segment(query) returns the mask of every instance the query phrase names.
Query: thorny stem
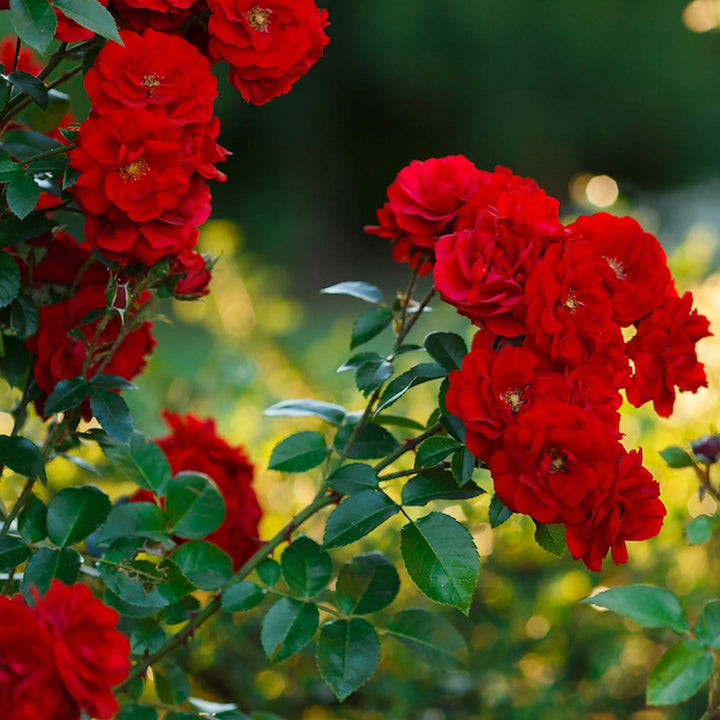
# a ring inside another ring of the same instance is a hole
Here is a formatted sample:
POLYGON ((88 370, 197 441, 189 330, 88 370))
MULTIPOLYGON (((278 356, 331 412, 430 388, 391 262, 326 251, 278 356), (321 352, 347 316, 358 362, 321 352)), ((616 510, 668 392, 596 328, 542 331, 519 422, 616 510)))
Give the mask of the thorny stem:
POLYGON ((407 441, 385 458, 372 468, 378 473, 397 459, 407 452, 415 448, 426 439, 442 431, 444 427, 438 422, 431 426, 418 436, 407 441))
POLYGON ((135 668, 124 682, 117 686, 116 690, 122 690, 128 687, 131 683, 145 674, 147 668, 184 643, 188 639, 193 636, 196 630, 221 608, 222 592, 236 582, 246 577, 277 547, 281 544, 308 519, 323 508, 336 502, 340 497, 335 493, 327 493, 323 490, 316 497, 313 502, 295 516, 254 554, 222 588, 215 597, 160 649, 144 658, 135 668))
MULTIPOLYGON (((32 104, 32 100, 25 95, 19 95, 10 102, 7 106, 5 114, 9 117, 22 111, 32 104)), ((47 85, 48 90, 56 88, 83 70, 83 66, 80 64, 63 74, 51 83, 47 85)))

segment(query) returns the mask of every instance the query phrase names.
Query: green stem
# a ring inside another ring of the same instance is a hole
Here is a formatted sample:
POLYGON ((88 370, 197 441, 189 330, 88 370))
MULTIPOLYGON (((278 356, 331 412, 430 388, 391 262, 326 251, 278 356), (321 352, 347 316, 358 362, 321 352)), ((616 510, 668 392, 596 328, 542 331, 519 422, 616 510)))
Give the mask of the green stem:
POLYGON ((0 534, 3 535, 7 534, 12 523, 25 505, 29 496, 32 494, 33 487, 36 481, 35 477, 28 478, 19 497, 13 506, 4 523, 0 534))
POLYGON ((57 155, 66 153, 75 148, 75 144, 64 145, 44 151, 24 160, 22 164, 27 165, 40 160, 57 155))
POLYGON ((447 462, 442 462, 442 463, 429 467, 414 468, 409 470, 395 472, 379 476, 380 482, 398 478, 425 473, 441 471, 448 468, 450 464, 447 462))
POLYGON ((313 502, 295 516, 272 538, 263 545, 233 576, 229 582, 225 584, 218 594, 160 649, 144 658, 139 663, 124 682, 117 686, 116 690, 123 690, 136 680, 144 675, 147 669, 170 652, 182 645, 193 635, 199 627, 203 624, 221 608, 222 592, 232 584, 247 577, 278 546, 288 540, 289 536, 307 520, 323 508, 336 502, 340 497, 335 493, 327 494, 323 491, 316 496, 313 502))
POLYGON ((391 464, 397 459, 407 452, 415 448, 426 439, 442 431, 444 427, 438 422, 431 426, 418 436, 407 441, 381 461, 376 464, 373 469, 378 473, 383 469, 391 464))

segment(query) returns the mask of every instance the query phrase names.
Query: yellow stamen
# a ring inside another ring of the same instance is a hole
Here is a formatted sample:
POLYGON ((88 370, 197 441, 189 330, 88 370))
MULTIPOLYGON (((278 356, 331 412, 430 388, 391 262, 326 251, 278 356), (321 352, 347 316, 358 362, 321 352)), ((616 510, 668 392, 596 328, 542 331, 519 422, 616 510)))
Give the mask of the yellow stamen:
POLYGON ((268 9, 255 6, 246 13, 246 17, 252 29, 258 32, 266 31, 271 11, 268 9))
POLYGON ((143 157, 138 157, 130 162, 119 167, 118 171, 122 179, 126 182, 130 182, 135 181, 148 173, 150 169, 147 163, 143 157))

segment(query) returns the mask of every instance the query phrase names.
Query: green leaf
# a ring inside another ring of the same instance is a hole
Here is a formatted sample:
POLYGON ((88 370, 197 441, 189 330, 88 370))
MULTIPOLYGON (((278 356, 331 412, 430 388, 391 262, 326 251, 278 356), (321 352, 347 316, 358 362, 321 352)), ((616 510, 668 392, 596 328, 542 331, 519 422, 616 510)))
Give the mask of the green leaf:
POLYGON ((44 410, 46 415, 64 412, 80 405, 86 398, 91 388, 90 383, 82 377, 77 377, 60 380, 46 400, 44 410))
POLYGON ((385 382, 393 373, 393 367, 391 363, 381 358, 369 360, 358 367, 356 373, 356 384, 358 388, 366 397, 374 390, 385 382))
POLYGON ((112 506, 108 496, 97 487, 89 485, 81 487, 72 487, 63 489, 53 497, 48 506, 46 519, 48 536, 52 542, 61 547, 75 544, 87 537, 95 530, 102 525, 110 512, 112 506))
MULTIPOLYGON (((23 168, 21 164, 8 160, 0 160, 0 183, 6 182, 16 176, 23 173, 23 168)), ((1 79, 0 83, 2 83, 1 79)))
POLYGON ((495 494, 491 500, 489 508, 489 521, 492 529, 501 525, 511 517, 513 513, 505 507, 497 494, 495 494))
POLYGON ((310 538, 300 535, 284 551, 281 558, 282 574, 291 593, 303 599, 310 599, 322 591, 327 585, 332 575, 332 564, 329 554, 310 538))
POLYGON ((334 490, 344 495, 352 495, 365 490, 378 489, 378 476, 371 466, 360 463, 353 463, 339 467, 327 478, 327 485, 334 490))
POLYGON ((158 716, 156 710, 149 706, 133 704, 123 707, 118 713, 117 720, 157 720, 158 716))
POLYGON ((456 369, 460 369, 463 359, 468 352, 466 344, 464 340, 461 336, 454 333, 444 332, 433 332, 426 336, 424 343, 426 349, 432 358, 441 366, 449 372, 456 369))
POLYGON ((464 486, 471 478, 474 470, 475 459, 470 451, 463 447, 457 450, 454 454, 451 461, 451 471, 457 483, 460 487, 464 486))
POLYGON ((452 624, 440 616, 423 610, 414 609, 400 612, 388 622, 387 635, 398 640, 411 650, 414 658, 417 658, 438 669, 451 671, 466 670, 468 661, 468 651, 465 641, 452 624))
POLYGON ((365 490, 346 498, 328 517, 326 524, 323 543, 325 548, 338 547, 349 544, 365 536, 399 511, 399 507, 383 492, 375 490, 365 490))
POLYGON ((387 327, 392 320, 393 315, 391 310, 385 307, 376 307, 371 310, 361 315, 353 325, 350 348, 352 349, 369 341, 375 337, 387 327))
POLYGON ((277 583, 281 576, 281 569, 279 564, 270 558, 265 558, 257 567, 256 571, 260 580, 268 587, 272 587, 277 583))
POLYGON ((169 705, 180 705, 185 702, 190 695, 191 690, 189 682, 186 675, 180 667, 174 663, 166 661, 158 667, 154 665, 153 672, 156 690, 161 701, 169 705))
MULTIPOLYGON (((363 426, 348 451, 347 457, 351 459, 374 459, 387 456, 399 447, 397 440, 388 430, 374 423, 368 423, 363 426)), ((333 446, 336 452, 341 453, 355 432, 356 425, 345 425, 338 430, 334 440, 333 446)))
POLYGON ((96 0, 52 0, 52 4, 56 7, 67 17, 84 27, 104 37, 122 44, 114 19, 107 9, 96 0))
POLYGON ((688 633, 689 627, 685 613, 681 606, 677 597, 668 590, 648 585, 634 585, 630 586, 612 588, 584 599, 580 602, 605 608, 630 619, 647 628, 665 627, 671 629, 680 634, 688 633))
POLYGON ((193 540, 180 546, 170 555, 171 559, 186 576, 202 590, 213 590, 225 584, 232 577, 232 560, 227 554, 214 544, 205 541, 193 540))
POLYGON ((660 451, 660 455, 666 462, 669 467, 674 468, 681 468, 691 466, 695 464, 693 459, 689 453, 681 447, 675 446, 670 446, 660 451))
POLYGON ((294 473, 307 471, 321 464, 325 459, 329 451, 322 434, 315 431, 302 431, 294 434, 286 438, 276 445, 272 452, 269 464, 269 469, 294 473))
MULTIPOLYGON (((50 150, 61 148, 62 144, 53 138, 33 130, 21 129, 13 129, 4 134, 0 147, 10 155, 16 158, 23 163, 34 156, 50 150)), ((50 8, 46 1, 45 7, 50 8)))
POLYGON ((11 303, 17 296, 19 292, 21 280, 20 271, 16 263, 12 257, 5 252, 0 252, 0 307, 5 307, 11 303))
POLYGON ((37 332, 39 325, 39 312, 32 298, 22 291, 11 304, 11 309, 10 326, 14 333, 22 340, 26 339, 37 332))
POLYGON ((317 645, 316 654, 317 666, 321 676, 330 687, 337 698, 342 701, 368 681, 374 672, 380 657, 380 643, 374 628, 363 618, 352 618, 348 620, 336 620, 325 623, 321 630, 317 645))
POLYGON ((650 674, 647 687, 647 705, 675 705, 693 696, 707 680, 712 672, 714 662, 712 653, 696 642, 689 640, 680 640, 667 650, 650 674))
POLYGON ((102 427, 108 434, 120 443, 128 443, 132 436, 134 429, 133 421, 128 406, 122 397, 114 392, 91 386, 89 391, 91 411, 102 427))
POLYGON ((720 648, 720 600, 711 600, 704 605, 696 624, 695 633, 699 641, 706 646, 715 649, 720 648))
POLYGON ((367 362, 374 361, 379 361, 383 358, 376 352, 362 352, 354 355, 339 367, 338 367, 336 372, 339 373, 351 370, 356 371, 361 366, 367 362))
POLYGON ((158 589, 162 596, 171 603, 175 603, 180 601, 191 593, 196 591, 199 588, 187 578, 177 566, 174 562, 166 558, 158 566, 158 570, 162 579, 158 585, 158 589))
POLYGON ((20 538, 9 535, 0 535, 0 571, 6 572, 24 563, 31 555, 31 549, 20 538))
POLYGON ((313 416, 318 417, 335 426, 340 426, 345 418, 346 410, 342 406, 322 401, 307 399, 297 399, 279 402, 266 409, 263 414, 267 416, 286 416, 290 417, 313 416))
MULTIPOLYGON (((45 109, 41 109, 37 106, 33 106, 25 112, 25 116, 31 128, 43 133, 49 133, 56 129, 67 113, 70 108, 69 97, 66 93, 61 92, 55 89, 47 90, 47 105, 45 109)), ((64 160, 66 158, 62 157, 58 159, 64 160)), ((34 163, 31 169, 35 169, 34 163)))
POLYGON ((37 237, 53 228, 53 223, 45 214, 37 213, 33 213, 22 220, 14 216, 10 216, 4 219, 0 225, 0 248, 6 248, 37 237))
POLYGON ((13 71, 7 75, 7 81, 13 85, 16 89, 30 97, 34 103, 43 109, 47 109, 49 102, 48 89, 44 82, 32 74, 22 71, 13 71))
POLYGON ((150 490, 160 497, 164 496, 166 489, 172 478, 170 467, 166 456, 156 443, 138 433, 133 433, 128 445, 111 442, 107 443, 101 443, 101 448, 118 472, 128 480, 134 482, 142 488, 150 490))
POLYGON ((130 390, 136 390, 138 387, 123 377, 115 375, 101 373, 93 376, 90 380, 90 382, 94 387, 109 390, 117 390, 121 391, 130 390))
POLYGON ((35 587, 41 595, 45 593, 49 586, 52 579, 57 578, 69 585, 75 582, 81 563, 81 555, 73 549, 65 548, 60 550, 45 548, 39 548, 29 560, 24 571, 22 583, 22 590, 26 598, 31 598, 30 587, 35 587))
POLYGON ((0 435, 0 462, 18 474, 30 478, 40 477, 43 483, 47 483, 44 464, 44 460, 41 450, 32 442, 24 437, 0 435))
POLYGON ((381 290, 375 286, 365 282, 357 281, 342 282, 319 290, 321 294, 336 294, 354 297, 365 301, 369 303, 376 304, 382 302, 383 298, 381 290))
MULTIPOLYGON (((438 415, 438 420, 444 429, 461 444, 465 444, 466 430, 463 420, 454 416, 444 412, 438 415)), ((444 402, 444 395, 447 390, 446 385, 447 381, 447 378, 443 381, 439 395, 441 395, 444 402)))
POLYGON ((100 545, 108 545, 121 538, 146 538, 155 542, 165 542, 169 540, 170 536, 167 530, 165 517, 161 509, 153 503, 147 502, 131 502, 122 505, 118 505, 112 508, 95 542, 100 545))
POLYGON ((312 603, 305 603, 289 598, 281 598, 269 610, 263 620, 261 632, 261 643, 268 658, 274 662, 280 662, 297 652, 308 643, 315 633, 319 624, 319 613, 317 607, 312 603))
POLYGON ((431 501, 439 499, 447 499, 452 500, 473 498, 485 492, 475 484, 471 482, 460 488, 451 472, 432 472, 432 473, 416 475, 406 482, 402 491, 402 504, 406 506, 423 506, 431 501))
POLYGON ((399 576, 393 564, 380 552, 372 552, 357 556, 343 566, 338 576, 336 587, 336 602, 339 609, 347 615, 372 613, 382 609, 389 605, 396 597, 400 586, 399 576))
POLYGON ((171 531, 176 535, 183 538, 198 539, 206 536, 220 526, 225 516, 225 504, 222 496, 213 481, 204 474, 192 472, 181 472, 176 475, 168 486, 165 511, 171 531))
POLYGON ((158 604, 148 603, 144 605, 139 605, 131 603, 123 599, 113 591, 106 589, 104 596, 104 603, 122 615, 134 618, 146 618, 154 615, 163 609, 165 601, 157 592, 157 596, 162 603, 158 604))
POLYGON ((28 376, 30 358, 30 354, 25 343, 18 338, 11 336, 2 336, 2 344, 4 347, 4 355, 0 356, 0 373, 5 379, 11 387, 22 388, 28 376))
POLYGON ((47 0, 10 0, 9 6, 12 25, 17 35, 28 45, 40 53, 44 53, 54 36, 57 24, 56 16, 47 0))
POLYGON ((247 581, 241 581, 233 584, 223 590, 221 601, 221 610, 228 612, 244 612, 252 609, 261 603, 265 596, 265 591, 253 582, 247 581))
POLYGON ((46 517, 47 509, 44 503, 36 495, 31 494, 25 506, 18 516, 18 531, 25 541, 29 543, 36 543, 41 541, 47 536, 46 523, 46 517))
POLYGON ((432 467, 440 463, 449 455, 462 446, 453 438, 444 436, 431 437, 424 441, 418 446, 415 461, 415 468, 421 468, 432 467))
POLYGON ((376 409, 376 415, 400 399, 409 389, 415 386, 447 375, 447 371, 439 365, 435 363, 421 363, 398 376, 391 381, 384 390, 379 403, 376 409))
POLYGON ((191 619, 200 609, 200 602, 193 595, 188 595, 181 600, 171 604, 164 609, 162 620, 166 625, 175 625, 183 623, 191 619))
POLYGON ((539 546, 556 557, 561 557, 567 547, 565 528, 562 524, 548 524, 536 523, 535 540, 539 546))
POLYGON ((691 520, 685 527, 685 533, 687 540, 690 545, 697 545, 705 543, 711 538, 713 530, 717 523, 717 516, 699 515, 691 520))
POLYGON ((387 414, 376 415, 374 420, 377 424, 400 427, 413 430, 418 430, 422 431, 426 429, 426 426, 414 420, 400 416, 387 414))
POLYGON ((427 597, 436 602, 454 607, 468 615, 473 593, 479 574, 479 561, 477 551, 471 535, 464 527, 450 516, 434 512, 416 521, 406 524, 401 531, 401 552, 408 572, 417 586, 427 597))
POLYGON ((147 653, 150 654, 158 650, 164 645, 166 638, 164 630, 154 622, 150 621, 141 621, 134 626, 130 634, 131 654, 137 656, 141 656, 147 653))

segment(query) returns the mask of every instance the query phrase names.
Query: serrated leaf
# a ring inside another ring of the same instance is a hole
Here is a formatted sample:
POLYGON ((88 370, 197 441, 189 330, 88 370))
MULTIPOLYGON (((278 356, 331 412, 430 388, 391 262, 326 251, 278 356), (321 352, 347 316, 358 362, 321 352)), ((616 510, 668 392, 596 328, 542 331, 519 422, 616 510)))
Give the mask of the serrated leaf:
POLYGON ((394 415, 385 414, 376 416, 375 415, 374 422, 383 426, 394 426, 414 430, 424 431, 426 426, 414 420, 400 416, 394 415))
POLYGON ((491 500, 489 508, 489 520, 490 524, 493 529, 499 526, 505 522, 511 517, 513 513, 505 507, 497 494, 495 494, 491 500))
POLYGON ((115 375, 99 373, 95 375, 90 379, 90 383, 95 387, 110 390, 116 390, 120 391, 131 390, 136 390, 137 386, 123 377, 115 375))
POLYGON ((336 469, 327 479, 327 485, 334 490, 344 495, 352 495, 365 490, 372 490, 378 488, 378 476, 371 466, 360 463, 351 463, 353 464, 343 465, 336 469))
POLYGON ((53 138, 33 130, 23 129, 13 129, 4 134, 0 146, 4 150, 10 155, 16 158, 23 163, 35 156, 49 150, 53 150, 61 148, 63 144, 53 138))
POLYGON ((0 252, 0 307, 5 307, 11 303, 17 296, 20 290, 21 278, 19 269, 13 258, 7 252, 0 252))
POLYGON ((191 691, 189 682, 185 673, 179 666, 174 663, 165 661, 161 666, 154 666, 153 673, 156 690, 161 701, 169 705, 180 705, 186 701, 189 696, 191 691))
POLYGON ((97 487, 89 486, 65 488, 55 495, 48 505, 46 518, 47 532, 49 539, 59 547, 63 547, 75 544, 85 538, 102 525, 110 512, 112 506, 108 496, 97 487))
POLYGON ((677 597, 668 590, 648 585, 634 585, 630 586, 612 588, 584 599, 580 602, 605 608, 630 619, 647 628, 666 627, 680 634, 688 633, 689 627, 685 613, 677 597))
POLYGON ((205 537, 220 526, 225 516, 225 503, 221 494, 212 480, 204 474, 192 472, 180 472, 173 479, 167 489, 165 511, 170 529, 176 535, 182 538, 197 539, 205 537))
POLYGON ((47 478, 45 472, 45 462, 41 451, 35 444, 26 438, 15 436, 0 435, 0 463, 21 475, 30 478, 38 477, 47 484, 47 478))
MULTIPOLYGON (((446 412, 442 412, 438 417, 438 420, 442 426, 449 435, 456 439, 459 443, 464 444, 466 437, 466 429, 463 421, 455 416, 451 415, 446 412)), ((447 378, 443 382, 439 395, 443 395, 443 402, 444 400, 444 393, 447 390, 444 388, 447 378)))
POLYGON ((323 545, 327 548, 338 547, 349 544, 365 536, 399 511, 399 507, 383 492, 375 490, 365 490, 346 498, 330 515, 327 520, 324 535, 323 545))
POLYGON ((474 469, 475 459, 471 452, 465 448, 461 447, 454 454, 451 461, 451 470, 457 484, 461 487, 471 480, 474 469))
POLYGON ((281 566, 284 579, 291 593, 303 599, 310 599, 325 589, 332 575, 332 562, 328 553, 310 538, 300 535, 284 551, 281 558, 281 566))
POLYGON ((309 470, 321 464, 325 459, 329 451, 322 434, 315 431, 302 431, 294 434, 286 438, 276 445, 272 452, 268 467, 273 470, 296 473, 309 470))
POLYGON ((351 296, 365 301, 369 303, 376 304, 382 302, 383 298, 381 290, 375 286, 365 282, 357 281, 346 281, 319 290, 321 294, 333 294, 351 296))
MULTIPOLYGON (((387 456, 399 447, 397 440, 388 430, 375 423, 368 423, 363 425, 360 431, 354 439, 352 445, 349 449, 346 456, 350 459, 374 459, 387 456)), ((333 443, 333 447, 336 452, 342 453, 355 432, 356 425, 345 425, 338 430, 333 443)))
POLYGON ((121 538, 146 538, 155 542, 163 542, 169 540, 165 517, 161 509, 153 503, 145 502, 131 502, 113 507, 106 519, 95 541, 98 545, 107 545, 121 538))
POLYGON ((316 656, 318 669, 321 676, 330 687, 337 698, 342 701, 368 681, 374 672, 380 657, 380 643, 374 628, 363 618, 352 618, 348 620, 336 620, 325 623, 321 630, 317 645, 316 656))
POLYGON ((561 524, 548 524, 536 523, 535 540, 539 546, 556 557, 561 557, 567 547, 565 536, 565 527, 561 524))
POLYGON ((391 363, 381 358, 377 358, 363 363, 357 368, 355 377, 357 388, 367 397, 374 390, 385 382, 393 373, 393 367, 391 363))
POLYGON ((31 550, 25 542, 17 536, 5 535, 0 535, 0 571, 5 572, 15 568, 25 562, 31 555, 31 550))
POLYGON ((454 607, 468 614, 479 571, 478 553, 471 535, 464 527, 450 516, 434 512, 416 521, 404 525, 401 531, 401 552, 408 572, 417 586, 427 597, 436 602, 454 607))
POLYGON ((109 589, 105 589, 104 600, 105 604, 112 608, 122 615, 134 618, 146 618, 156 614, 162 610, 166 605, 166 601, 157 593, 161 603, 159 604, 148 603, 144 605, 139 605, 128 602, 109 589))
POLYGON ((41 541, 47 536, 46 523, 46 517, 47 509, 44 503, 36 495, 31 494, 25 506, 18 516, 18 531, 25 541, 29 543, 36 543, 41 541))
POLYGON ((392 320, 393 315, 391 310, 385 307, 376 307, 360 316, 353 325, 350 348, 353 349, 371 340, 384 330, 388 326, 392 320))
POLYGON ((690 545, 697 545, 705 543, 711 538, 713 529, 717 522, 716 516, 700 515, 691 520, 685 527, 685 533, 687 540, 690 545))
POLYGON ((399 399, 410 389, 416 385, 446 376, 447 371, 439 365, 435 363, 421 363, 398 376, 391 381, 384 390, 380 400, 376 409, 376 415, 393 404, 399 399))
POLYGON ((442 436, 438 437, 431 437, 424 441, 418 446, 415 461, 414 468, 422 468, 433 467, 441 462, 461 446, 454 438, 442 436))
POLYGON ((118 472, 128 480, 138 485, 142 488, 152 491, 159 497, 163 497, 167 487, 172 478, 170 467, 166 456, 156 443, 138 433, 133 434, 127 446, 113 441, 101 443, 101 448, 118 472))
POLYGON ((52 4, 56 7, 67 17, 76 22, 81 26, 104 37, 122 44, 115 22, 109 11, 96 0, 52 0, 52 4))
POLYGON ((388 622, 387 636, 398 640, 409 648, 415 657, 438 669, 454 671, 467 669, 468 650, 465 641, 452 624, 442 617, 423 610, 414 609, 400 612, 388 622))
POLYGON ((59 381, 45 402, 44 410, 46 415, 64 412, 80 405, 88 395, 91 387, 88 381, 81 377, 63 379, 59 381))
POLYGON ((714 662, 712 653, 696 642, 689 640, 680 640, 668 649, 649 675, 647 689, 647 705, 675 705, 693 696, 707 680, 712 672, 714 662))
POLYGON ((46 0, 10 0, 9 6, 12 25, 17 35, 28 45, 40 53, 44 53, 54 36, 57 24, 57 20, 52 8, 46 0))
POLYGON ((400 586, 399 576, 393 564, 381 552, 372 552, 357 556, 343 566, 338 576, 336 587, 336 602, 339 609, 347 615, 372 613, 382 609, 389 605, 396 597, 400 586))
POLYGON ((715 649, 720 648, 720 600, 712 600, 705 603, 697 620, 696 624, 695 633, 699 641, 706 646, 715 649))
POLYGON ((265 591, 253 582, 247 581, 241 581, 231 585, 223 590, 221 601, 221 609, 226 612, 244 612, 252 609, 261 603, 265 596, 265 591))
POLYGON ((422 506, 431 501, 441 499, 455 500, 475 497, 485 492, 473 482, 466 483, 462 488, 458 486, 456 480, 450 472, 433 472, 426 474, 419 474, 407 481, 402 490, 402 504, 406 506, 422 506))
POLYGON ((21 92, 29 96, 35 104, 45 110, 48 106, 49 100, 47 87, 44 82, 32 74, 22 71, 17 70, 7 74, 7 81, 21 92))
POLYGON ((345 418, 346 410, 342 406, 327 402, 309 399, 297 399, 279 402, 266 409, 263 414, 267 416, 286 416, 290 417, 313 416, 318 417, 335 426, 340 426, 345 418))
POLYGON ((93 414, 105 431, 113 438, 119 442, 124 444, 129 442, 134 432, 133 420, 127 404, 122 397, 114 392, 90 385, 90 407, 93 414))
POLYGON ((52 579, 57 578, 70 585, 75 582, 81 563, 81 555, 70 547, 59 550, 44 548, 39 548, 29 560, 24 571, 22 583, 22 591, 26 598, 31 599, 30 587, 34 587, 43 595, 48 588, 52 579))
POLYGON ((30 360, 30 354, 25 343, 18 338, 11 336, 1 336, 2 344, 4 347, 4 355, 0 356, 0 373, 5 379, 11 387, 24 387, 24 383, 28 376, 30 360))
POLYGON ((454 333, 446 332, 433 332, 426 336, 424 343, 426 349, 432 358, 441 366, 449 372, 456 369, 460 369, 463 359, 468 352, 466 343, 462 337, 454 333))
POLYGON ((232 577, 232 561, 229 555, 213 544, 205 541, 193 540, 182 545, 172 552, 170 558, 187 578, 201 589, 206 590, 214 590, 225 584, 232 577))
POLYGON ((37 332, 39 325, 39 312, 32 298, 24 292, 20 292, 11 305, 10 327, 20 340, 24 340, 37 332))
POLYGON ((6 248, 37 237, 53 228, 53 222, 45 214, 39 213, 33 213, 22 220, 14 216, 6 217, 0 224, 0 248, 6 248))
POLYGON ((130 634, 131 654, 136 656, 140 656, 153 653, 158 650, 164 645, 166 638, 163 628, 150 621, 141 621, 133 627, 130 634))
POLYGON ((319 613, 317 607, 312 603, 305 603, 289 598, 281 598, 269 610, 263 620, 261 632, 261 643, 268 658, 274 662, 280 662, 297 652, 308 643, 315 633, 319 624, 319 613))
POLYGON ((256 571, 260 580, 269 587, 273 587, 277 583, 282 574, 280 564, 270 558, 265 558, 257 567, 256 571))
POLYGON ((379 361, 383 358, 376 352, 362 352, 354 355, 337 368, 337 373, 346 372, 344 371, 352 370, 356 371, 360 366, 367 362, 375 360, 379 361))
POLYGON ((691 466, 695 464, 693 459, 689 453, 681 447, 675 446, 670 446, 658 452, 670 468, 681 468, 691 466))

